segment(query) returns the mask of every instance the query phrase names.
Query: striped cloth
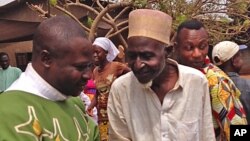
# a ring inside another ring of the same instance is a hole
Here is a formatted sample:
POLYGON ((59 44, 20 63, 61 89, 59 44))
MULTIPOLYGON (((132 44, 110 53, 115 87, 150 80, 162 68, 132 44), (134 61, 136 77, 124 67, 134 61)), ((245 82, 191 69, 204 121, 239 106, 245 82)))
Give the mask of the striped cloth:
POLYGON ((241 93, 240 92, 237 88, 233 82, 224 72, 214 65, 210 63, 203 70, 208 80, 212 107, 213 119, 215 131, 216 136, 217 140, 227 140, 229 141, 230 133, 230 125, 246 125, 247 123, 245 112, 241 103, 239 99, 241 93))

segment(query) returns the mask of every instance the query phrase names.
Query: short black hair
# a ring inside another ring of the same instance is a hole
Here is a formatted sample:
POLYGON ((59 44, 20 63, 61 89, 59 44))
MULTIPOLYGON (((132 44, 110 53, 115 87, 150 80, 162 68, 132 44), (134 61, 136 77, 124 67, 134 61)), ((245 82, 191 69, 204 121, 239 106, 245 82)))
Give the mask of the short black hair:
POLYGON ((181 30, 185 28, 188 29, 194 30, 198 30, 202 28, 205 28, 202 22, 199 21, 194 19, 190 19, 192 20, 188 20, 183 22, 178 26, 177 30, 177 34, 176 38, 178 42, 179 33, 180 35, 181 30))
POLYGON ((72 38, 77 37, 87 38, 87 35, 83 28, 74 20, 70 17, 65 15, 61 15, 53 17, 52 17, 42 22, 41 23, 36 30, 33 36, 33 50, 32 54, 33 59, 36 58, 41 50, 46 49, 50 50, 55 56, 57 52, 58 52, 56 47, 54 46, 59 46, 63 44, 67 44, 72 38))
POLYGON ((183 22, 178 26, 177 33, 180 32, 183 28, 192 29, 199 30, 200 28, 204 28, 204 27, 203 23, 197 20, 191 19, 193 20, 188 20, 183 22))

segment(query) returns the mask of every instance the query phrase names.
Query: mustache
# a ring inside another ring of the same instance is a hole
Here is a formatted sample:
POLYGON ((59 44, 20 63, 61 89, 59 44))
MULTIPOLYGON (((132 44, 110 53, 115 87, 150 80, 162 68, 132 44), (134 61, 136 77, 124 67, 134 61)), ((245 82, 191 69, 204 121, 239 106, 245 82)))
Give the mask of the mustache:
POLYGON ((132 69, 135 74, 139 74, 144 73, 153 72, 146 68, 141 68, 139 69, 132 69))

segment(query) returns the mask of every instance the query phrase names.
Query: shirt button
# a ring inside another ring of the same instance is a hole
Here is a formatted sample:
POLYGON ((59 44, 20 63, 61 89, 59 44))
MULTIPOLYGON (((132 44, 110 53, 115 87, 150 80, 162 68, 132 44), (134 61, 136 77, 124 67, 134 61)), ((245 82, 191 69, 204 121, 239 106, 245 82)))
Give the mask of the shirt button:
POLYGON ((167 133, 163 133, 162 136, 162 137, 166 138, 168 136, 167 133))

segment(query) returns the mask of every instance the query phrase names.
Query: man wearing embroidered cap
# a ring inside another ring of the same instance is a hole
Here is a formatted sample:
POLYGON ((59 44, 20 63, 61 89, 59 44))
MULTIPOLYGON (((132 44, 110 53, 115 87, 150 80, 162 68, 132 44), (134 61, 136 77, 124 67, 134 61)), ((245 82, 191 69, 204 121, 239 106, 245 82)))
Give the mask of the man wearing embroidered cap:
POLYGON ((112 85, 108 101, 108 112, 110 125, 109 132, 109 136, 110 140, 125 141, 149 141, 172 140, 185 141, 183 140, 202 141, 215 141, 213 129, 210 103, 207 80, 202 73, 192 68, 186 67, 178 64, 173 60, 167 58, 169 49, 167 47, 169 44, 172 20, 170 16, 160 11, 147 9, 133 10, 129 15, 129 27, 127 55, 127 61, 132 71, 116 79, 112 85), (194 88, 190 84, 202 86, 194 88))
POLYGON ((239 45, 231 41, 222 41, 215 45, 212 52, 212 57, 214 64, 215 64, 221 68, 233 81, 238 89, 241 91, 240 100, 241 101, 243 106, 246 113, 248 124, 250 123, 250 80, 248 79, 240 78, 239 73, 243 65, 244 61, 242 57, 241 50, 243 50, 247 48, 247 46, 245 45, 239 45))

